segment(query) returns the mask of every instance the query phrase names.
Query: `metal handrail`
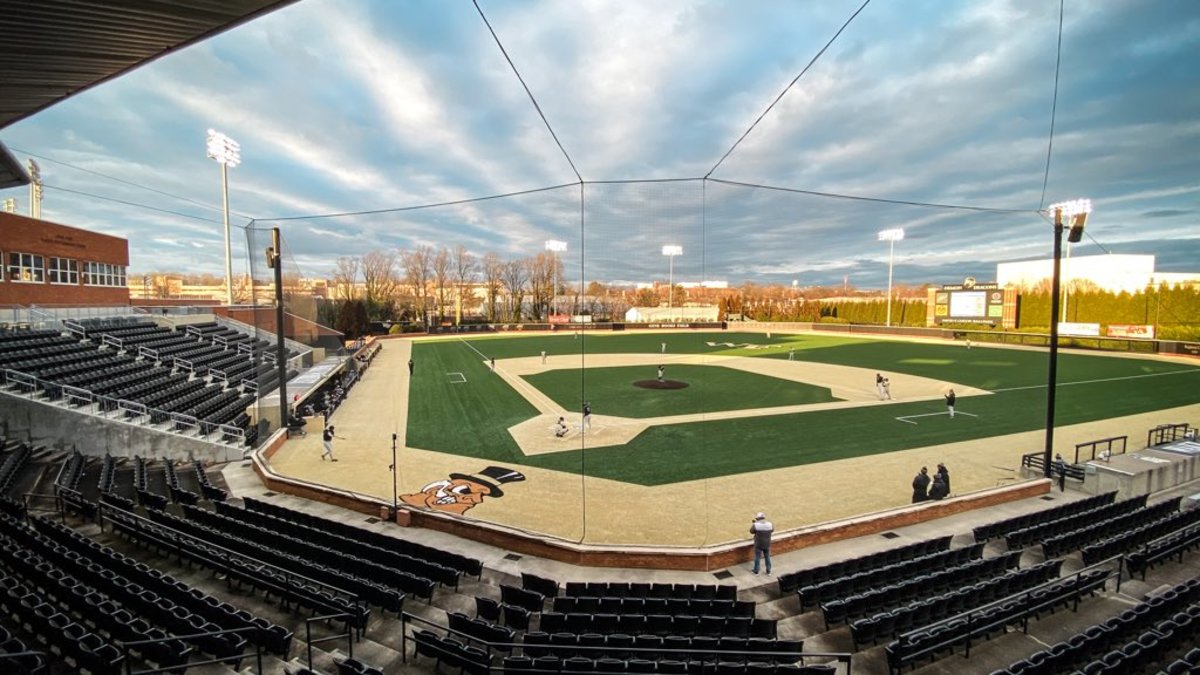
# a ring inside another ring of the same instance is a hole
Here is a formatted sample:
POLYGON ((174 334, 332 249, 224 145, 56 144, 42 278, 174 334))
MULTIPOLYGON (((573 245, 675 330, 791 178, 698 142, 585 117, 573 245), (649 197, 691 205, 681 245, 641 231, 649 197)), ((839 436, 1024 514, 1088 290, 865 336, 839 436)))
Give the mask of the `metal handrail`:
POLYGON ((347 638, 347 648, 349 657, 353 657, 354 632, 351 627, 352 616, 346 612, 306 618, 305 625, 308 666, 311 670, 313 661, 312 650, 314 644, 326 642, 347 638), (346 632, 333 635, 313 640, 311 634, 311 626, 314 621, 331 621, 341 619, 346 627, 346 632))

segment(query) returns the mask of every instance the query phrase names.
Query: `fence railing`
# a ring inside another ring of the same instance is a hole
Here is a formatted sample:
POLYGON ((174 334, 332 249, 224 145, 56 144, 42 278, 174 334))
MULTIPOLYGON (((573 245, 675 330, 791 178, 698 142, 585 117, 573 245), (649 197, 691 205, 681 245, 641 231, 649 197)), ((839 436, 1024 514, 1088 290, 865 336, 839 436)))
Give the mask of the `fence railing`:
POLYGON ((1098 457, 1106 461, 1112 454, 1125 454, 1127 447, 1128 436, 1118 436, 1077 444, 1075 448, 1075 458, 1074 463, 1078 464, 1082 461, 1094 460, 1098 457))
POLYGON ((11 393, 44 403, 55 403, 43 397, 56 398, 60 395, 66 406, 75 411, 108 419, 120 419, 124 422, 168 433, 238 446, 243 445, 246 431, 238 426, 204 421, 191 416, 151 407, 132 401, 101 395, 86 389, 53 383, 22 372, 9 369, 0 369, 0 384, 11 393), (172 422, 166 429, 157 423, 168 420, 172 422))

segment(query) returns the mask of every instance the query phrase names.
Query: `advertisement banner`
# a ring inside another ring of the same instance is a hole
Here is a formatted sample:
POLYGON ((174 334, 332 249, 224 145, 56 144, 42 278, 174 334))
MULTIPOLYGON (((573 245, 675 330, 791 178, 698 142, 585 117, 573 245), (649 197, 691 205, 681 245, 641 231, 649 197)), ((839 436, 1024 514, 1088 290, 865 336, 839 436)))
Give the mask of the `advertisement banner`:
POLYGON ((1107 331, 1108 337, 1131 338, 1142 338, 1153 339, 1155 335, 1154 325, 1109 325, 1107 331))
POLYGON ((1094 323, 1059 322, 1058 329, 1060 335, 1088 337, 1099 337, 1101 333, 1100 330, 1100 324, 1094 323))

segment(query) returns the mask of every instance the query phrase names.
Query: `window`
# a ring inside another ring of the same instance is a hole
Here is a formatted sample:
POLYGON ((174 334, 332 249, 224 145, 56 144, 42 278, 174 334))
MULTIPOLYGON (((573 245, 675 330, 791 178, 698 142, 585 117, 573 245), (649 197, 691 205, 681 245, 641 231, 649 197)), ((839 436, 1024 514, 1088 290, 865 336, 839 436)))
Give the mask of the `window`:
POLYGON ((49 282, 53 284, 62 284, 77 285, 79 280, 78 277, 78 266, 77 261, 73 259, 52 257, 49 261, 48 274, 49 282))
POLYGON ((9 270, 8 279, 15 282, 30 283, 45 283, 45 277, 44 260, 43 256, 25 253, 11 252, 9 256, 9 270))
POLYGON ((88 261, 85 265, 84 284, 92 286, 99 286, 122 287, 126 286, 126 269, 122 266, 88 261))

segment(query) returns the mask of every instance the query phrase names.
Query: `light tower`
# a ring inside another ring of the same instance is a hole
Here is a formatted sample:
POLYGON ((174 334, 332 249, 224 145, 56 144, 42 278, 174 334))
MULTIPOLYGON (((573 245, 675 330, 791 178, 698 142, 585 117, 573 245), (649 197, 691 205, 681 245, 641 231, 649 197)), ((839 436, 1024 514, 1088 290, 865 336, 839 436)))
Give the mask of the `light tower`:
POLYGON ((878 234, 878 241, 889 241, 889 252, 888 275, 886 326, 890 327, 891 323, 892 295, 893 266, 894 260, 894 246, 896 241, 903 240, 904 236, 904 230, 900 228, 894 228, 881 231, 878 234))
POLYGON ((232 305, 234 300, 232 278, 232 264, 230 236, 227 168, 236 167, 240 162, 240 145, 229 137, 210 128, 207 133, 207 156, 221 164, 224 227, 225 267, 227 304, 232 305))
POLYGON ((673 257, 683 254, 683 248, 679 245, 664 245, 662 248, 662 255, 669 257, 669 275, 668 298, 668 304, 669 314, 674 314, 669 310, 673 310, 673 257))

